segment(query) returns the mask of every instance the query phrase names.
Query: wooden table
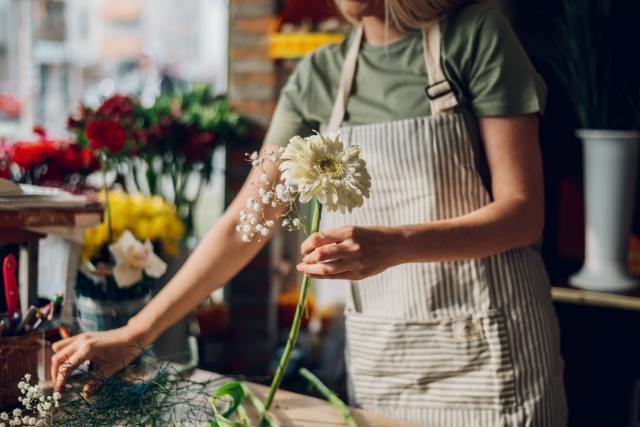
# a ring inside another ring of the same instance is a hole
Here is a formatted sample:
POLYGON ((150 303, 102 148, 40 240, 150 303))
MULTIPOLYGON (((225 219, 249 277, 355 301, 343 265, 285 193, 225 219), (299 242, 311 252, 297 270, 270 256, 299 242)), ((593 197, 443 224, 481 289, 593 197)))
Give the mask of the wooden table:
MULTIPOLYGON (((269 412, 280 427, 336 427, 345 426, 344 419, 337 409, 327 401, 317 398, 278 389, 269 412)), ((420 427, 419 425, 404 421, 394 419, 356 408, 350 408, 353 417, 360 427, 420 427)), ((252 383, 245 383, 263 402, 268 392, 268 386, 252 383)), ((217 375, 211 372, 202 370, 195 370, 191 378, 195 381, 205 381, 217 375)))

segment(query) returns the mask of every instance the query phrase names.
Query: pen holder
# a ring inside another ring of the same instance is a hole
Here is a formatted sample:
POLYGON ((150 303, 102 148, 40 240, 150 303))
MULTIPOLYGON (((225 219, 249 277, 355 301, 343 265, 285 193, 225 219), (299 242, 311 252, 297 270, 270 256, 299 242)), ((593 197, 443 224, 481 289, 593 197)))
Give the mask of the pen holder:
POLYGON ((31 383, 38 382, 38 358, 42 343, 40 332, 36 331, 23 335, 0 337, 0 409, 13 407, 19 403, 18 398, 21 394, 18 388, 18 384, 23 378, 25 374, 31 374, 31 383))

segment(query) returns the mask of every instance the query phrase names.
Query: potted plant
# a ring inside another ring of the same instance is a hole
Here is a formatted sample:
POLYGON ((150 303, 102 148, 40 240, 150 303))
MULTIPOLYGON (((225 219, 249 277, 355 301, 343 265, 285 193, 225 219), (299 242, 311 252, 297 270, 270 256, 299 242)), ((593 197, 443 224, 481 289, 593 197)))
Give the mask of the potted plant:
POLYGON ((99 330, 112 329, 123 325, 149 301, 156 285, 156 280, 164 274, 167 265, 159 259, 166 260, 178 253, 178 243, 184 235, 184 225, 178 216, 174 205, 157 196, 144 196, 140 193, 132 194, 117 190, 99 194, 99 198, 104 204, 108 203, 110 220, 106 218, 100 225, 88 229, 81 246, 81 266, 75 287, 77 297, 76 302, 80 326, 85 330, 99 330), (117 258, 124 258, 136 253, 136 259, 123 262, 117 258), (140 262, 143 257, 155 260, 155 264, 148 262, 140 262))
POLYGON ((640 146, 640 50, 628 48, 629 42, 640 39, 640 28, 635 21, 640 12, 640 0, 560 0, 554 10, 533 14, 533 33, 524 39, 525 45, 554 71, 575 110, 579 127, 575 132, 582 144, 585 200, 585 259, 582 268, 568 279, 571 285, 588 290, 619 292, 629 291, 640 286, 640 280, 628 274, 628 247, 631 228, 640 146))

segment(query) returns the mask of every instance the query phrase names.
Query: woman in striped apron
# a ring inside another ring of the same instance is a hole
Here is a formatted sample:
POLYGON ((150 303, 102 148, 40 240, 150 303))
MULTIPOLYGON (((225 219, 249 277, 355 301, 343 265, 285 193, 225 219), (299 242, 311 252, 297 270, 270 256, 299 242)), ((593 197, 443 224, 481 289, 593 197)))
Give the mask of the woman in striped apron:
MULTIPOLYGON (((371 16, 364 14, 352 38, 342 66, 338 93, 327 128, 339 131, 345 144, 359 144, 371 178, 371 197, 351 214, 324 214, 322 232, 309 238, 302 246, 305 257, 298 269, 317 279, 351 279, 346 314, 348 372, 352 404, 393 417, 435 427, 539 426, 549 427, 566 425, 566 411, 557 322, 552 304, 548 279, 535 242, 539 237, 542 212, 540 159, 538 151, 536 111, 524 115, 479 118, 476 125, 456 109, 459 102, 441 63, 442 27, 459 16, 422 26, 423 57, 428 81, 426 102, 430 104, 431 116, 340 127, 347 112, 364 33, 368 38, 374 29, 371 20, 384 23, 384 13, 371 16), (491 175, 484 182, 479 169, 483 155, 491 175), (476 132, 483 140, 480 150, 472 140, 476 132)), ((476 10, 456 13, 487 13, 487 6, 475 5, 476 10)), ((391 8, 406 4, 389 2, 391 8)), ((398 19, 406 28, 412 23, 398 19)))
MULTIPOLYGON (((316 279, 349 280, 351 291, 346 315, 348 371, 353 405, 432 427, 559 427, 567 422, 558 329, 547 277, 537 246, 543 226, 543 196, 537 118, 543 107, 546 90, 497 6, 462 0, 338 0, 343 12, 359 24, 345 42, 324 46, 302 60, 284 87, 263 147, 276 150, 294 135, 311 135, 314 129, 340 131, 344 143, 360 145, 371 177, 371 197, 351 214, 323 216, 323 231, 310 236, 301 246, 305 255, 298 269, 316 279)), ((231 205, 203 239, 183 267, 155 298, 125 326, 111 331, 84 333, 55 343, 52 369, 56 390, 63 391, 67 375, 82 361, 91 360, 102 374, 110 376, 137 356, 131 349, 150 345, 160 334, 238 272, 266 244, 267 238, 246 245, 235 231, 239 214, 250 197, 259 197, 252 183, 260 180, 262 172, 255 168, 231 205)), ((279 211, 265 207, 265 214, 275 218, 279 211)), ((278 173, 273 167, 267 171, 271 182, 278 173)))

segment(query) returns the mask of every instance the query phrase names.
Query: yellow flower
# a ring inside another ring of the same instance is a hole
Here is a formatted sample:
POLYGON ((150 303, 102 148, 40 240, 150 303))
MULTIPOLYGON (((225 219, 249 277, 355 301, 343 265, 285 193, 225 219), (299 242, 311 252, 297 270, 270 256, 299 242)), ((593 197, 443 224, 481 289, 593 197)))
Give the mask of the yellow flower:
MULTIPOLYGON (((137 240, 142 241, 150 240, 163 249, 162 254, 168 256, 177 254, 179 241, 184 237, 185 227, 182 221, 177 214, 176 207, 159 196, 146 197, 139 193, 131 194, 121 191, 110 191, 108 196, 111 215, 111 227, 113 239, 118 240, 126 230, 130 231, 137 240)), ((81 249, 81 259, 90 259, 96 256, 104 245, 112 243, 108 241, 109 235, 106 221, 93 228, 87 230, 81 249)), ((100 192, 99 198, 104 202, 104 193, 100 192)))
POLYGON ((286 185, 299 193, 299 202, 306 203, 314 197, 331 212, 339 210, 343 213, 363 204, 363 197, 369 197, 370 177, 366 169, 366 164, 364 160, 359 158, 360 146, 350 146, 345 149, 338 134, 325 136, 318 133, 306 138, 296 136, 290 140, 282 155, 283 162, 279 165, 286 185))

